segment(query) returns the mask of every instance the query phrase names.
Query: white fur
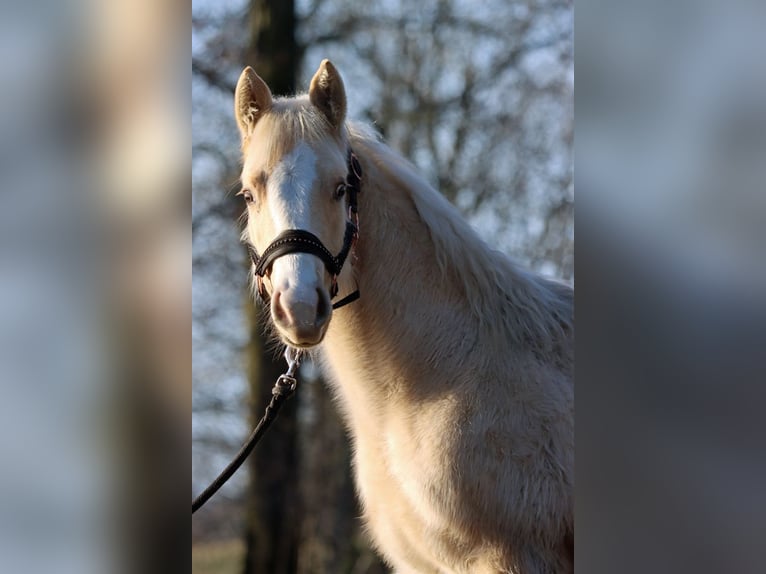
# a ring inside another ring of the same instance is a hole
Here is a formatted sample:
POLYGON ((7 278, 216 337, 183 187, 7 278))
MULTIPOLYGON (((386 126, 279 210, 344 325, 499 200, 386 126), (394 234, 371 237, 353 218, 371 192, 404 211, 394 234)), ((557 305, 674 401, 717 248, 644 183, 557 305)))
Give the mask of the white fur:
MULTIPOLYGON (((311 216, 313 198, 311 193, 317 176, 316 166, 317 160, 314 151, 306 144, 301 142, 277 164, 269 177, 267 196, 268 208, 278 234, 289 229, 303 229, 316 234, 317 230, 311 216)), ((316 298, 315 290, 321 286, 321 280, 324 267, 320 259, 310 254, 297 253, 286 255, 277 259, 273 264, 271 278, 274 290, 290 292, 292 301, 312 300, 316 298)))
POLYGON ((350 139, 363 164, 366 180, 359 203, 362 231, 356 276, 363 298, 334 315, 323 346, 323 361, 330 374, 355 445, 354 469, 366 521, 374 542, 398 572, 560 574, 572 571, 567 549, 572 537, 573 433, 573 313, 571 288, 544 280, 520 268, 505 256, 488 248, 445 199, 421 179, 411 166, 365 130, 352 125, 350 139))

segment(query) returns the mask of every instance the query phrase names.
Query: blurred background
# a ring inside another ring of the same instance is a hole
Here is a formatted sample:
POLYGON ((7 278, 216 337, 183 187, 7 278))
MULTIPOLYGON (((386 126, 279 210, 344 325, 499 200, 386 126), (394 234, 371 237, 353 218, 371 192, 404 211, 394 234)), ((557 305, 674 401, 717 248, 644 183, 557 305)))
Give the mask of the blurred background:
MULTIPOLYGON (((247 285, 248 256, 239 241, 243 206, 237 197, 240 155, 238 134, 233 117, 233 90, 243 67, 251 64, 276 96, 305 91, 322 58, 331 58, 343 75, 349 102, 349 117, 369 122, 438 189, 461 209, 480 234, 492 245, 547 276, 573 283, 573 5, 563 0, 486 1, 454 0, 359 2, 348 0, 194 0, 192 22, 193 425, 192 488, 198 493, 230 459, 262 413, 277 375, 285 369, 266 342, 247 285)), ((363 537, 350 474, 348 442, 319 373, 310 364, 302 367, 300 388, 243 469, 192 521, 194 573, 353 574, 386 572, 363 537)))

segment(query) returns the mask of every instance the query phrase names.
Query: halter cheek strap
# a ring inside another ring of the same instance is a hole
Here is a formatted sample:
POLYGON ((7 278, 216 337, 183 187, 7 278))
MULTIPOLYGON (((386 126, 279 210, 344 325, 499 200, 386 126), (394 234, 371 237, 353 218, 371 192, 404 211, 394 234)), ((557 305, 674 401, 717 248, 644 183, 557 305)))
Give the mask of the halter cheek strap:
MULTIPOLYGON (((249 242, 247 246, 252 260, 259 294, 265 303, 269 298, 262 281, 263 277, 268 274, 275 260, 284 255, 292 253, 307 253, 319 257, 333 280, 330 296, 334 298, 338 291, 337 278, 341 271, 346 260, 358 237, 358 215, 357 196, 360 191, 362 173, 360 163, 353 152, 349 147, 347 163, 347 174, 345 184, 345 189, 348 199, 348 218, 343 240, 343 246, 338 254, 334 255, 328 250, 317 236, 307 231, 299 229, 286 230, 270 243, 260 256, 249 242)), ((337 309, 358 299, 360 295, 358 289, 334 304, 332 309, 337 309)))

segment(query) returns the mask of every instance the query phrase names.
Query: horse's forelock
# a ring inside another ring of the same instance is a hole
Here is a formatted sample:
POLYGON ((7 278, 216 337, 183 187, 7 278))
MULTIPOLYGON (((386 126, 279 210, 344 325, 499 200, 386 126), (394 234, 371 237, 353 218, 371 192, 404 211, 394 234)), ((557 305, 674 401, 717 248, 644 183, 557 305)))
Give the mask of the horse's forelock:
POLYGON ((289 153, 300 142, 315 144, 325 141, 329 143, 342 143, 338 138, 345 139, 345 130, 337 131, 329 125, 325 117, 310 102, 306 94, 290 98, 282 98, 275 100, 271 109, 260 119, 253 135, 242 141, 242 152, 246 162, 250 153, 258 153, 259 162, 268 166, 273 166, 285 155, 289 153))

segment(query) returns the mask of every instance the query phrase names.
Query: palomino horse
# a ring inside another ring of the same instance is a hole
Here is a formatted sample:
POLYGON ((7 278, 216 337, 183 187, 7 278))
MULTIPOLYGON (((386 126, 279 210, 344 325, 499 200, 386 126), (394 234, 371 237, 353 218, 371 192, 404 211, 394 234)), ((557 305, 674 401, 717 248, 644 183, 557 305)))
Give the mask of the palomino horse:
POLYGON ((274 100, 268 87, 250 67, 243 70, 235 94, 235 114, 242 138, 244 165, 241 177, 248 221, 243 236, 253 253, 257 290, 268 301, 275 331, 287 346, 317 349, 354 445, 353 468, 365 522, 375 546, 399 573, 564 573, 573 571, 573 294, 570 288, 529 273, 483 243, 449 203, 417 175, 413 167, 362 126, 347 122, 345 87, 335 67, 325 59, 314 76, 308 95, 274 100), (330 299, 359 291, 361 298, 334 311, 330 299))

